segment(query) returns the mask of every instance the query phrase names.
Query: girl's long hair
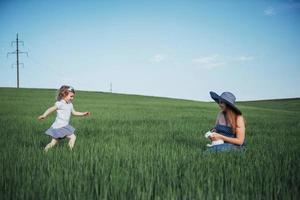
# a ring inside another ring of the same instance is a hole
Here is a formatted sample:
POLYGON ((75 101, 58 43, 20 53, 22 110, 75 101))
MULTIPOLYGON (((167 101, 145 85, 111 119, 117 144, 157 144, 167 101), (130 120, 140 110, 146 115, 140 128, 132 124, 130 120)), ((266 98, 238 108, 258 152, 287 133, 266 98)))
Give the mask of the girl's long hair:
POLYGON ((73 88, 69 86, 65 85, 64 85, 60 87, 61 88, 57 90, 56 100, 59 101, 65 97, 70 93, 68 92, 73 92, 75 95, 75 92, 73 88))
MULTIPOLYGON (((239 115, 235 112, 228 106, 227 105, 226 115, 230 125, 231 125, 233 133, 236 133, 237 123, 237 118, 239 115)), ((245 118, 244 121, 244 122, 246 126, 245 118)))

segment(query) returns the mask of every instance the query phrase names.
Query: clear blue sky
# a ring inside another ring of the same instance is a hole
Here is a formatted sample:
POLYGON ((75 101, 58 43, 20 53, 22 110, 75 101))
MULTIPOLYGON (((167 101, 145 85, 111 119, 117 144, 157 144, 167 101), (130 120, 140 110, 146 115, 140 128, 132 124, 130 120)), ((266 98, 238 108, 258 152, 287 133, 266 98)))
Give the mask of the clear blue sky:
POLYGON ((16 68, 10 67, 15 61, 15 56, 11 55, 7 58, 5 53, 14 51, 15 47, 10 47, 10 42, 14 40, 18 31, 20 39, 26 44, 19 49, 29 52, 29 57, 21 55, 20 60, 25 66, 20 68, 20 87, 47 88, 57 88, 64 84, 71 85, 80 90, 109 91, 111 81, 114 92, 202 100, 210 100, 209 91, 220 93, 224 91, 231 91, 241 100, 300 97, 300 1, 194 1, 190 0, 138 1, 61 1, 34 1, 0 0, 0 87, 14 87, 16 83, 16 68))

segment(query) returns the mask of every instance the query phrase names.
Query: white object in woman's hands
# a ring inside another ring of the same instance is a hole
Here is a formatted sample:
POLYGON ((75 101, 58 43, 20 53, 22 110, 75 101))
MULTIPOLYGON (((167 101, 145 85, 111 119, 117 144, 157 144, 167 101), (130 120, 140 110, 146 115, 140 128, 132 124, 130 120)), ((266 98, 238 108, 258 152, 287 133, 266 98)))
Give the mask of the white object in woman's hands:
MULTIPOLYGON (((211 144, 207 144, 208 147, 211 147, 217 145, 223 144, 225 142, 222 140, 214 140, 214 142, 213 140, 211 144)), ((215 132, 209 131, 205 133, 205 138, 210 138, 213 134, 215 132)))
POLYGON ((211 147, 217 145, 223 144, 225 142, 222 140, 215 140, 214 142, 213 140, 211 144, 207 144, 208 147, 211 147))
POLYGON ((209 131, 205 133, 205 138, 209 138, 212 134, 214 132, 209 131))

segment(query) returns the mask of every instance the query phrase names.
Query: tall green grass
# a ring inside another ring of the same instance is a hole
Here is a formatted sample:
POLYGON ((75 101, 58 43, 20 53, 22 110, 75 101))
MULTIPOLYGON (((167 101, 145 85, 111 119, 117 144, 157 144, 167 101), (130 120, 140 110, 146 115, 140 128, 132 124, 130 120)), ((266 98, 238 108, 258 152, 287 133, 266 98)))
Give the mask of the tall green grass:
POLYGON ((53 122, 55 114, 41 122, 37 121, 37 116, 54 103, 55 91, 51 90, 0 88, 0 199, 299 199, 300 183, 299 167, 300 144, 300 112, 298 107, 300 100, 284 101, 285 109, 280 108, 280 103, 269 101, 266 107, 259 104, 238 103, 247 120, 247 130, 246 134, 248 146, 245 153, 230 152, 217 154, 205 154, 206 139, 202 136, 214 123, 218 108, 215 103, 209 103, 152 97, 90 92, 77 92, 73 104, 77 111, 92 111, 90 118, 80 118, 72 117, 71 123, 76 129, 77 140, 74 151, 69 151, 66 140, 62 140, 60 144, 45 154, 42 149, 51 140, 43 133, 53 122))

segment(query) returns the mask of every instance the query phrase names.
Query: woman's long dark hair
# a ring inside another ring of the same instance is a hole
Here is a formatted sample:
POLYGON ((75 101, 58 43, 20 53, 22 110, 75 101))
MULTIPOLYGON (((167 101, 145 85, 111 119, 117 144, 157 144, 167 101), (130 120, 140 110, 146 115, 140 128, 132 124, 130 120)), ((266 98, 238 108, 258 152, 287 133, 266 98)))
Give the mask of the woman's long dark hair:
POLYGON ((242 116, 244 118, 244 122, 246 126, 246 122, 244 117, 243 116, 238 114, 228 106, 227 107, 226 112, 226 116, 230 125, 231 125, 233 133, 236 133, 237 123, 237 118, 238 116, 242 116))

